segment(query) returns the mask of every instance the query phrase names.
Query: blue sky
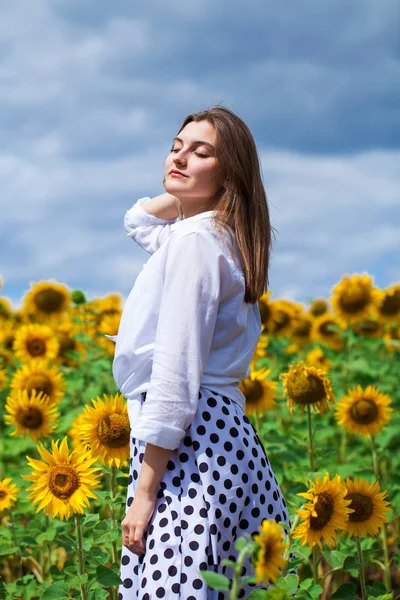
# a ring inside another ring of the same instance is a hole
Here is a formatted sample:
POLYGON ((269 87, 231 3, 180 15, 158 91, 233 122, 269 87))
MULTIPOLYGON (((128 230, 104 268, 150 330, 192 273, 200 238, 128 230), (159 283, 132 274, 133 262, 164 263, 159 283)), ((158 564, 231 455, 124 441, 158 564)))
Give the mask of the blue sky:
POLYGON ((118 291, 125 300, 148 255, 126 236, 123 226, 124 213, 140 197, 162 194, 163 164, 172 140, 186 114, 220 103, 246 120, 256 140, 276 239, 271 260, 270 283, 273 298, 287 297, 303 302, 315 296, 329 297, 331 288, 345 273, 368 272, 382 288, 400 280, 400 65, 398 36, 399 8, 396 0, 346 2, 243 0, 189 0, 184 4, 150 0, 142 3, 101 0, 4 0, 0 25, 0 179, 1 183, 0 272, 6 281, 2 293, 18 307, 31 282, 51 279, 85 291, 90 298, 118 291))

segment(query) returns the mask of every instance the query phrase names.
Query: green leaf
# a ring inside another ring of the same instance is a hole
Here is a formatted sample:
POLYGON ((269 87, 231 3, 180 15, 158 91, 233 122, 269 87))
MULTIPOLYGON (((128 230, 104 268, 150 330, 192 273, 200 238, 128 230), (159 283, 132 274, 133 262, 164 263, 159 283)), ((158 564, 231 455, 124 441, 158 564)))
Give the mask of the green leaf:
POLYGON ((240 538, 236 540, 235 545, 236 550, 239 552, 246 546, 246 542, 244 539, 240 538))
POLYGON ((357 600, 356 589, 356 585, 352 583, 345 583, 338 588, 331 596, 332 599, 341 600, 357 600))
POLYGON ((355 569, 353 570, 358 570, 360 566, 360 564, 358 558, 351 556, 347 556, 345 560, 343 565, 343 569, 349 571, 355 569))
POLYGON ((56 528, 50 528, 45 531, 39 534, 36 538, 37 543, 40 544, 43 542, 48 541, 53 541, 57 533, 56 528))
POLYGON ((237 563, 231 560, 227 559, 223 559, 221 562, 221 565, 224 566, 230 566, 234 568, 237 566, 237 563))
POLYGON ((204 578, 208 586, 212 587, 218 590, 229 590, 229 584, 230 580, 223 575, 214 572, 208 571, 200 571, 200 575, 204 578))
POLYGON ((102 565, 99 565, 96 569, 97 581, 105 587, 119 585, 123 583, 119 576, 113 571, 109 568, 102 565))
POLYGON ((386 586, 381 582, 379 581, 374 581, 373 585, 371 586, 367 585, 367 589, 368 595, 374 598, 377 598, 383 595, 383 596, 387 594, 386 586))
MULTIPOLYGON (((246 600, 267 600, 271 598, 273 598, 272 597, 268 590, 253 590, 246 598, 246 600)), ((276 599, 279 600, 279 597, 276 599)))
POLYGON ((344 563, 347 557, 343 552, 336 550, 332 550, 334 551, 324 551, 323 553, 324 557, 331 566, 334 569, 343 568, 344 563))
POLYGON ((19 548, 14 546, 5 545, 1 544, 3 545, 0 545, 0 556, 8 556, 13 554, 19 551, 19 548))
POLYGON ((90 513, 91 514, 87 514, 83 520, 83 524, 82 522, 83 527, 89 527, 93 525, 99 521, 99 514, 97 513, 94 514, 90 513))
POLYGON ((68 592, 70 587, 62 581, 58 581, 48 587, 41 596, 41 600, 69 600, 70 597, 68 592))
POLYGON ((284 577, 285 584, 286 582, 288 592, 291 594, 295 592, 298 586, 299 580, 299 579, 298 575, 294 574, 289 574, 284 577))

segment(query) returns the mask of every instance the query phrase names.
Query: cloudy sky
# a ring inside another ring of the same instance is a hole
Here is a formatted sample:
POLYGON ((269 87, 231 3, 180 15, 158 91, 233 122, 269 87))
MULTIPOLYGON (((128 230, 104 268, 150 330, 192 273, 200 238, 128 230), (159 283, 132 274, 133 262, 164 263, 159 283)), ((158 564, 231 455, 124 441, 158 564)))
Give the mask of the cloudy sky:
POLYGON ((118 291, 125 300, 148 254, 127 237, 123 227, 124 212, 140 197, 162 194, 163 165, 173 137, 187 114, 221 103, 246 120, 257 142, 276 240, 272 256, 270 282, 273 298, 285 297, 304 302, 315 296, 327 296, 344 273, 368 272, 382 288, 400 280, 400 110, 399 5, 397 0, 273 1, 267 0, 191 0, 176 3, 154 0, 144 2, 97 0, 2 0, 0 24, 0 272, 6 281, 2 293, 18 307, 31 282, 51 279, 85 291, 90 298, 118 291))

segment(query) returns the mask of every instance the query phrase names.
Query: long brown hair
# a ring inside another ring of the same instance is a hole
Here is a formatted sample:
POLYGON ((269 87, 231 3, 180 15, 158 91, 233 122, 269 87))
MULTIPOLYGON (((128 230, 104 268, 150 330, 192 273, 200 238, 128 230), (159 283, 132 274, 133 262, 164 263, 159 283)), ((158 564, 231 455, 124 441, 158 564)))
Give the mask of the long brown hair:
MULTIPOLYGON (((228 231, 230 236, 234 233, 238 244, 245 282, 244 302, 254 304, 269 288, 269 266, 272 244, 273 228, 271 227, 266 193, 263 186, 259 158, 255 142, 250 130, 241 118, 225 107, 215 106, 203 111, 189 114, 182 123, 178 133, 189 123, 193 121, 197 122, 205 120, 213 125, 217 133, 216 155, 225 178, 225 186, 217 193, 215 203, 210 210, 218 211, 215 220, 216 229, 221 233, 221 227, 228 231)), ((183 217, 182 207, 179 207, 179 217, 183 217)))

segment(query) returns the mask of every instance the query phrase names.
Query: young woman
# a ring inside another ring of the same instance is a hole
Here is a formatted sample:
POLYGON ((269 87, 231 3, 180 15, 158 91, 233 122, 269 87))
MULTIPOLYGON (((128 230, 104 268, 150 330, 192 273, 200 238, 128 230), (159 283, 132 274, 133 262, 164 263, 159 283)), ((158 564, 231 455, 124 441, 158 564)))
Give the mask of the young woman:
MULTIPOLYGON (((271 238, 269 214, 255 143, 247 125, 230 110, 217 106, 203 112, 189 115, 180 128, 165 162, 164 193, 154 198, 141 197, 125 215, 126 234, 151 254, 138 277, 124 307, 116 343, 112 373, 121 392, 127 398, 131 432, 131 454, 126 516, 123 521, 120 600, 154 600, 158 598, 189 600, 224 600, 229 594, 208 588, 198 571, 208 569, 232 577, 232 569, 220 565, 223 558, 236 560, 235 540, 245 533, 257 534, 264 518, 290 523, 287 507, 264 449, 245 412, 245 398, 237 385, 250 374, 249 365, 261 332, 261 323, 257 300, 267 288, 271 238)), ((259 586, 252 584, 238 594, 242 599, 259 586)), ((241 575, 253 573, 247 561, 241 575)))

